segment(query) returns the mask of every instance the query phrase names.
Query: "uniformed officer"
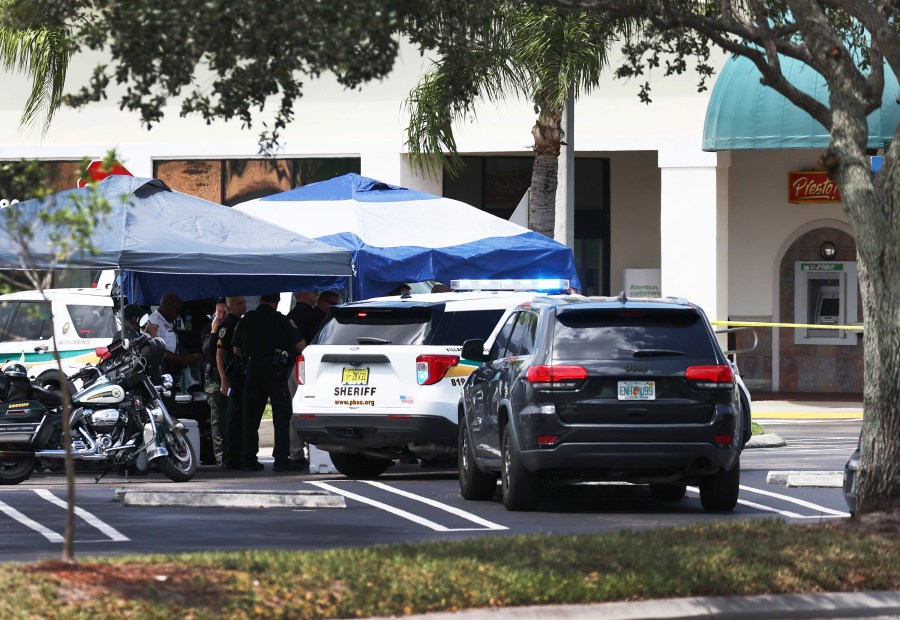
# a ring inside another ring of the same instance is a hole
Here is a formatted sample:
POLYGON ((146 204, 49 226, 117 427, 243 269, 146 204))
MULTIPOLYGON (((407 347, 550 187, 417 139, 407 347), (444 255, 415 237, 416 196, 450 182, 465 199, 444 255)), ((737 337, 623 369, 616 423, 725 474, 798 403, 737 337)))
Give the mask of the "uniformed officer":
POLYGON ((288 387, 288 377, 294 366, 295 358, 305 344, 300 334, 285 316, 276 310, 281 295, 276 293, 262 295, 257 309, 246 314, 237 325, 232 342, 234 353, 244 359, 245 367, 243 406, 243 431, 242 468, 246 471, 260 471, 265 467, 257 460, 258 448, 258 431, 267 400, 271 402, 273 415, 274 445, 273 451, 274 463, 273 471, 287 471, 291 469, 289 458, 290 448, 290 421, 292 413, 291 399, 288 387))
POLYGON ((225 303, 228 314, 217 332, 216 355, 216 362, 221 383, 221 392, 227 400, 223 439, 223 466, 229 469, 240 469, 243 439, 243 371, 240 358, 234 354, 232 343, 235 328, 241 318, 246 312, 246 299, 242 296, 226 297, 225 303))
POLYGON ((228 315, 225 298, 216 299, 215 309, 211 324, 203 329, 201 338, 203 355, 205 363, 205 375, 206 379, 204 387, 210 410, 210 427, 213 451, 217 465, 224 466, 223 451, 225 422, 227 413, 227 398, 221 391, 221 381, 217 363, 219 331, 228 315))

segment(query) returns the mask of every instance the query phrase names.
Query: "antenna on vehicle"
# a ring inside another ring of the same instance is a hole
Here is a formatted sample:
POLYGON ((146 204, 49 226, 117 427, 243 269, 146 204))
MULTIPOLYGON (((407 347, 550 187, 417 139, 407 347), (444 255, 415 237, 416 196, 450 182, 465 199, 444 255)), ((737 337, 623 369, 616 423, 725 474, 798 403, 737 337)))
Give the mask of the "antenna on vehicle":
POLYGON ((618 301, 623 304, 626 303, 627 299, 624 290, 623 291, 622 290, 617 298, 618 301))

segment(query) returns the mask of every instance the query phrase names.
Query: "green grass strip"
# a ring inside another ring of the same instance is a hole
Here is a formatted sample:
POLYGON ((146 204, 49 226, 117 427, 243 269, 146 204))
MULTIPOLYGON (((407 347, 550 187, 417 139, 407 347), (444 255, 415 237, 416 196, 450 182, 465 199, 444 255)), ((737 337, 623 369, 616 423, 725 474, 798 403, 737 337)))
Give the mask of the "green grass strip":
MULTIPOLYGON (((0 617, 7 619, 69 619, 170 618, 215 619, 342 618, 399 615, 470 608, 554 604, 573 604, 693 596, 900 590, 900 537, 861 533, 827 525, 793 525, 777 520, 725 520, 687 527, 573 536, 502 536, 454 541, 312 552, 278 551, 226 552, 110 558, 82 558, 71 572, 59 573, 58 566, 11 564, 0 574, 0 617)), ((299 522, 298 537, 305 535, 299 522)))

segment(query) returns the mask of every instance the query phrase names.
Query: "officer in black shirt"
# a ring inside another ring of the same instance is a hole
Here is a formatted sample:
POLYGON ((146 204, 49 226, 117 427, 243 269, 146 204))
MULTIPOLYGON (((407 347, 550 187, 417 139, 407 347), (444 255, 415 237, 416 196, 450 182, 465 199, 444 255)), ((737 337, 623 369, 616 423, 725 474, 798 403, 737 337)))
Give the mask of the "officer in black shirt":
POLYGON ((294 326, 300 333, 308 345, 317 332, 321 324, 321 316, 315 309, 317 303, 318 295, 316 291, 311 290, 294 293, 296 304, 290 311, 287 316, 294 326))
POLYGON ((216 363, 221 383, 221 392, 227 400, 223 439, 223 466, 229 469, 240 469, 243 439, 243 371, 240 358, 234 355, 232 343, 235 327, 246 311, 246 300, 242 295, 233 297, 226 297, 225 301, 228 314, 217 333, 216 352, 216 363))
POLYGON ((276 310, 281 295, 276 293, 262 295, 257 309, 246 314, 237 325, 232 342, 235 354, 244 359, 245 367, 243 405, 243 431, 242 468, 246 471, 260 471, 265 467, 257 460, 258 448, 258 431, 267 400, 271 402, 273 414, 274 446, 273 450, 274 464, 273 471, 287 471, 291 469, 289 458, 290 448, 290 421, 292 413, 291 399, 288 387, 288 378, 294 367, 295 358, 305 344, 300 334, 285 316, 276 310))

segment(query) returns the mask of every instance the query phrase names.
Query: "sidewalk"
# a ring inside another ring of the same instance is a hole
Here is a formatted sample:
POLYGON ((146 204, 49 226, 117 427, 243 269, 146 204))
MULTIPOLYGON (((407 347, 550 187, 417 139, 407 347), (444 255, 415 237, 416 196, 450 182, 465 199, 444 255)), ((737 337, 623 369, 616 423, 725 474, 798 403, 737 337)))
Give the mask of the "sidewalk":
POLYGON ((863 412, 862 394, 854 394, 765 393, 751 393, 752 402, 751 406, 752 416, 755 421, 767 419, 861 419, 863 412))
POLYGON ((542 620, 548 618, 559 618, 569 620, 630 620, 659 619, 663 620, 732 619, 857 618, 897 617, 900 612, 900 591, 865 592, 717 597, 699 597, 664 599, 634 602, 620 602, 595 604, 471 609, 457 612, 441 612, 429 614, 405 616, 405 620, 488 620, 512 618, 542 620))

